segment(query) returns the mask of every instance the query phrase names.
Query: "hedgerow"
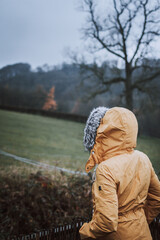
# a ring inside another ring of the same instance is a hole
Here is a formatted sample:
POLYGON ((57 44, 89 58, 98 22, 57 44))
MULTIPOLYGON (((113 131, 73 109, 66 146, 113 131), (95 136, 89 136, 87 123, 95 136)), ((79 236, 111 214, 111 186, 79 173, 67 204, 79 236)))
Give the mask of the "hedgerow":
POLYGON ((32 233, 44 229, 49 229, 60 224, 68 223, 77 217, 89 218, 92 210, 91 193, 91 181, 89 177, 72 176, 68 176, 61 174, 54 176, 50 174, 45 174, 39 170, 35 173, 31 173, 27 176, 23 176, 19 173, 11 173, 7 175, 1 175, 0 182, 1 186, 0 191, 0 239, 9 236, 32 233))

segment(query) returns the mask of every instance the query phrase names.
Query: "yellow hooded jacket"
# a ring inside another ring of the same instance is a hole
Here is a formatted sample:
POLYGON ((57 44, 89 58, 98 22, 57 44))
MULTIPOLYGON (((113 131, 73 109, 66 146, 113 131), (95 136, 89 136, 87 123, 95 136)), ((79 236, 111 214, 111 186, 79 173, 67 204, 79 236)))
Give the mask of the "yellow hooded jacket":
POLYGON ((86 172, 89 172, 97 163, 96 179, 92 187, 93 209, 93 214, 92 219, 89 223, 85 223, 80 230, 81 239, 118 240, 151 240, 152 238, 149 229, 148 224, 152 222, 155 217, 160 213, 160 183, 153 169, 150 161, 147 156, 143 153, 134 149, 136 146, 138 126, 136 118, 132 112, 124 108, 115 107, 108 110, 102 119, 98 128, 94 146, 90 153, 90 157, 86 165, 86 172))

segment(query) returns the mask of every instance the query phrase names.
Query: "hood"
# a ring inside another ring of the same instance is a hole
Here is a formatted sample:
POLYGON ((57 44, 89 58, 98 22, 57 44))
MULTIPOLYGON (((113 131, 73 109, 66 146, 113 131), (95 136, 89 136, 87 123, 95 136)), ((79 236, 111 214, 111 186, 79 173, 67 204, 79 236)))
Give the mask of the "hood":
POLYGON ((92 110, 87 120, 86 125, 84 130, 84 134, 83 143, 85 147, 85 150, 91 151, 95 143, 96 136, 97 134, 97 130, 100 124, 101 120, 104 116, 107 110, 109 110, 109 108, 103 107, 97 107, 92 110))
POLYGON ((89 115, 84 133, 85 133, 84 140, 84 144, 87 149, 90 150, 90 156, 87 162, 86 167, 86 172, 89 172, 95 165, 100 163, 114 156, 126 153, 132 153, 136 145, 137 140, 138 126, 136 118, 134 114, 130 110, 123 108, 119 107, 115 107, 110 109, 103 109, 103 114, 100 115, 99 120, 99 124, 95 129, 95 134, 92 133, 89 138, 89 130, 87 130, 87 126, 91 129, 92 124, 94 117, 92 119, 92 114, 89 115), (86 147, 85 139, 89 139, 86 147), (88 137, 86 137, 86 133, 88 133, 88 137))

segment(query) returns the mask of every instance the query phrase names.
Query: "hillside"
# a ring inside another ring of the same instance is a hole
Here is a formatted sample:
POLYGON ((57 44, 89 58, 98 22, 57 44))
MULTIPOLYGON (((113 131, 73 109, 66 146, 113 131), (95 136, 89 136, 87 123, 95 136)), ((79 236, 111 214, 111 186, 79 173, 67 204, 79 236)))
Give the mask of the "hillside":
MULTIPOLYGON (((50 67, 46 65, 33 70, 29 64, 25 63, 17 63, 12 65, 9 65, 0 69, 0 107, 8 106, 10 107, 36 109, 42 109, 46 102, 51 89, 54 89, 54 95, 51 100, 51 101, 56 103, 56 110, 50 106, 49 111, 54 111, 66 113, 81 114, 79 115, 87 116, 92 109, 99 106, 105 106, 109 107, 120 106, 125 106, 125 101, 124 82, 113 84, 108 88, 104 85, 100 83, 100 79, 89 70, 83 71, 79 65, 73 64, 63 64, 60 66, 56 66, 50 67), (95 92, 100 92, 100 94, 95 94, 95 92)), ((137 90, 133 91, 134 106, 133 110, 136 114, 138 118, 140 127, 140 134, 143 134, 156 137, 160 137, 160 127, 159 123, 160 119, 160 112, 159 108, 160 104, 160 100, 159 96, 160 92, 160 86, 159 75, 156 78, 145 83, 145 90, 143 85, 137 90)), ((104 77, 105 76, 107 82, 113 76, 117 77, 125 75, 123 68, 118 68, 118 66, 111 62, 105 62, 101 67, 105 69, 104 77)), ((134 71, 132 82, 134 83, 145 74, 149 77, 149 73, 140 67, 134 71)), ((154 66, 159 66, 160 60, 148 59, 148 60, 154 73, 154 66)))

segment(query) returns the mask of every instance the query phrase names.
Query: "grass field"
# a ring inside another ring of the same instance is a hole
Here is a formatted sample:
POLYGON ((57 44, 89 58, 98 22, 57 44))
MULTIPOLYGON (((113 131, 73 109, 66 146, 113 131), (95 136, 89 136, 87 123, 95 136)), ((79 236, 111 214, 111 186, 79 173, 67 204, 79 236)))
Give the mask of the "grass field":
MULTIPOLYGON (((89 155, 84 149, 82 141, 83 141, 83 134, 84 124, 68 121, 56 119, 34 115, 12 112, 0 110, 0 149, 7 152, 14 154, 18 156, 27 158, 35 160, 49 164, 67 168, 70 169, 80 170, 84 171, 84 167, 89 155)), ((157 138, 145 137, 142 136, 138 138, 138 142, 137 149, 138 149, 146 153, 150 158, 157 173, 160 173, 160 139, 157 138)), ((11 158, 0 155, 0 165, 2 169, 15 166, 29 168, 34 168, 24 163, 20 163, 15 160, 11 158)))

